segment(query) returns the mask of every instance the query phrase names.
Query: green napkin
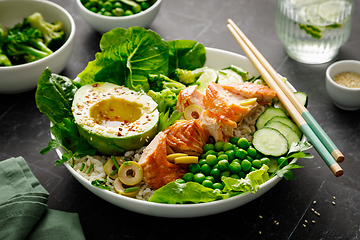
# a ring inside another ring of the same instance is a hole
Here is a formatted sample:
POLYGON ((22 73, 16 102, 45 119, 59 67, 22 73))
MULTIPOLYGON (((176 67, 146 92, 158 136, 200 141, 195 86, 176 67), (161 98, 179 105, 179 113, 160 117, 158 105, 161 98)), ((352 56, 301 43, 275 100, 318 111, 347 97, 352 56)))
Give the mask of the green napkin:
POLYGON ((22 157, 8 159, 0 162, 0 239, 14 239, 18 240, 25 239, 35 239, 39 240, 44 239, 85 239, 79 219, 78 214, 74 213, 69 213, 48 209, 46 204, 49 193, 42 186, 33 174, 25 161, 22 157))

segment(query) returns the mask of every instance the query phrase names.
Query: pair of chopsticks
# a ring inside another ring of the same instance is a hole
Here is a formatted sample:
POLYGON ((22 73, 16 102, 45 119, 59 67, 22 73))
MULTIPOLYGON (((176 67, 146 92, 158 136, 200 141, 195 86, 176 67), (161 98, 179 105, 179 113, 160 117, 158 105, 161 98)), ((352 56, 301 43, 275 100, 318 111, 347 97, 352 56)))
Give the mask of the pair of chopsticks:
POLYGON ((309 112, 298 100, 292 91, 279 76, 278 74, 271 66, 245 35, 231 19, 229 18, 227 27, 244 51, 261 75, 270 88, 277 92, 277 95, 280 101, 284 106, 294 121, 309 140, 336 177, 343 175, 343 171, 338 163, 342 162, 345 158, 335 145, 316 121, 309 112))

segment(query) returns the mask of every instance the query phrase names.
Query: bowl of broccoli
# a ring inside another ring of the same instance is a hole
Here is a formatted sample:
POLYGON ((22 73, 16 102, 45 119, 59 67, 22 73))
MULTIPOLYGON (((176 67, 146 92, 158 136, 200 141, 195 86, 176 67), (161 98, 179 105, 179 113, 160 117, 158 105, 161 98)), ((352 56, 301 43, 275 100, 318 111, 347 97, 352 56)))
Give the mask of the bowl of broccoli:
POLYGON ((102 34, 107 32, 115 28, 127 28, 135 26, 148 27, 157 15, 161 5, 161 0, 75 0, 78 6, 79 12, 82 17, 89 25, 102 34))
POLYGON ((21 93, 35 88, 39 77, 44 70, 48 67, 54 73, 60 73, 65 67, 71 55, 74 46, 75 32, 75 22, 69 13, 62 7, 52 2, 45 0, 1 0, 0 6, 0 93, 4 94, 21 93))

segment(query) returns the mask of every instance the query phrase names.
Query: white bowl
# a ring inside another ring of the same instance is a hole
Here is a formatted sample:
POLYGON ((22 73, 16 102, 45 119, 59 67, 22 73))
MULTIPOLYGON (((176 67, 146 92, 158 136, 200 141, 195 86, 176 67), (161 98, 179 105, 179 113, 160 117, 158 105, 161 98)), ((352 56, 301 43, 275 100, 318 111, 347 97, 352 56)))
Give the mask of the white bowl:
POLYGON ((160 8, 161 2, 163 0, 158 0, 150 7, 144 11, 130 16, 123 16, 119 17, 111 16, 106 16, 102 15, 92 12, 86 8, 84 6, 81 2, 81 0, 76 0, 80 14, 86 22, 96 30, 102 34, 111 30, 119 27, 123 28, 127 28, 135 26, 139 26, 144 28, 150 25, 150 23, 154 20, 157 15, 160 8))
POLYGON ((7 94, 24 92, 35 88, 38 80, 42 72, 47 68, 48 66, 53 73, 60 73, 66 65, 71 55, 73 49, 75 37, 75 22, 69 13, 62 7, 56 4, 46 0, 0 0, 0 21, 3 27, 11 27, 20 22, 25 18, 36 12, 41 13, 45 21, 50 22, 57 20, 63 23, 66 34, 66 41, 63 46, 53 53, 46 57, 37 61, 20 65, 6 67, 2 66, 0 68, 0 93, 4 93, 7 94))
MULTIPOLYGON (((261 185, 259 190, 254 194, 250 193, 246 193, 227 199, 207 203, 193 204, 163 204, 144 201, 127 197, 105 190, 92 186, 90 182, 77 173, 68 163, 64 163, 69 172, 86 188, 101 198, 115 205, 131 211, 147 215, 163 217, 180 218, 205 216, 227 211, 243 205, 259 197, 268 191, 278 183, 281 179, 280 177, 276 176, 261 185)), ((258 76, 258 72, 251 62, 244 56, 230 52, 211 48, 206 48, 207 52, 207 59, 205 65, 211 68, 220 69, 228 67, 232 64, 239 66, 253 75, 258 76)), ((55 150, 56 151, 60 159, 65 150, 60 148, 55 150)), ((296 90, 289 84, 287 85, 294 91, 296 90)), ((303 141, 306 141, 303 136, 303 141)))
POLYGON ((343 72, 352 72, 360 74, 360 61, 354 60, 342 60, 344 61, 339 61, 332 64, 327 68, 326 73, 326 88, 329 95, 335 105, 340 108, 346 110, 356 110, 360 109, 360 88, 351 88, 340 85, 333 80, 336 75, 343 72))

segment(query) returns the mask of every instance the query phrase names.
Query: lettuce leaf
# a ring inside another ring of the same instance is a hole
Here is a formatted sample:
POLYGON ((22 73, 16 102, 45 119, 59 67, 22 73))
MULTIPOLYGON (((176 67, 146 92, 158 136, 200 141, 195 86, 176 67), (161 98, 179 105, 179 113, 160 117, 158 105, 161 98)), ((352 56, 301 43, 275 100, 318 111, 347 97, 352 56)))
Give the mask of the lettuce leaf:
POLYGON ((222 177, 221 181, 222 180, 225 184, 225 188, 224 186, 223 192, 229 192, 233 191, 240 192, 249 192, 254 193, 259 189, 260 185, 270 179, 268 174, 267 172, 269 168, 268 166, 264 164, 259 170, 254 171, 247 174, 245 178, 237 179, 229 177, 222 177))
POLYGON ((153 195, 150 197, 148 201, 158 203, 177 204, 200 203, 204 203, 227 198, 231 195, 227 194, 223 194, 210 188, 205 187, 198 183, 194 182, 180 183, 175 182, 171 182, 166 185, 162 187, 155 191, 153 195))
POLYGON ((168 41, 169 47, 169 75, 177 68, 189 70, 192 70, 203 67, 206 61, 206 50, 204 46, 200 43, 193 40, 174 40, 168 41))
POLYGON ((90 62, 84 70, 78 75, 81 85, 90 84, 94 82, 109 82, 137 90, 141 88, 146 92, 149 90, 147 79, 147 74, 161 74, 168 75, 169 48, 167 42, 162 39, 159 35, 151 30, 147 30, 140 27, 130 27, 129 29, 117 28, 105 33, 100 40, 100 47, 101 51, 95 55, 95 60, 90 62))

